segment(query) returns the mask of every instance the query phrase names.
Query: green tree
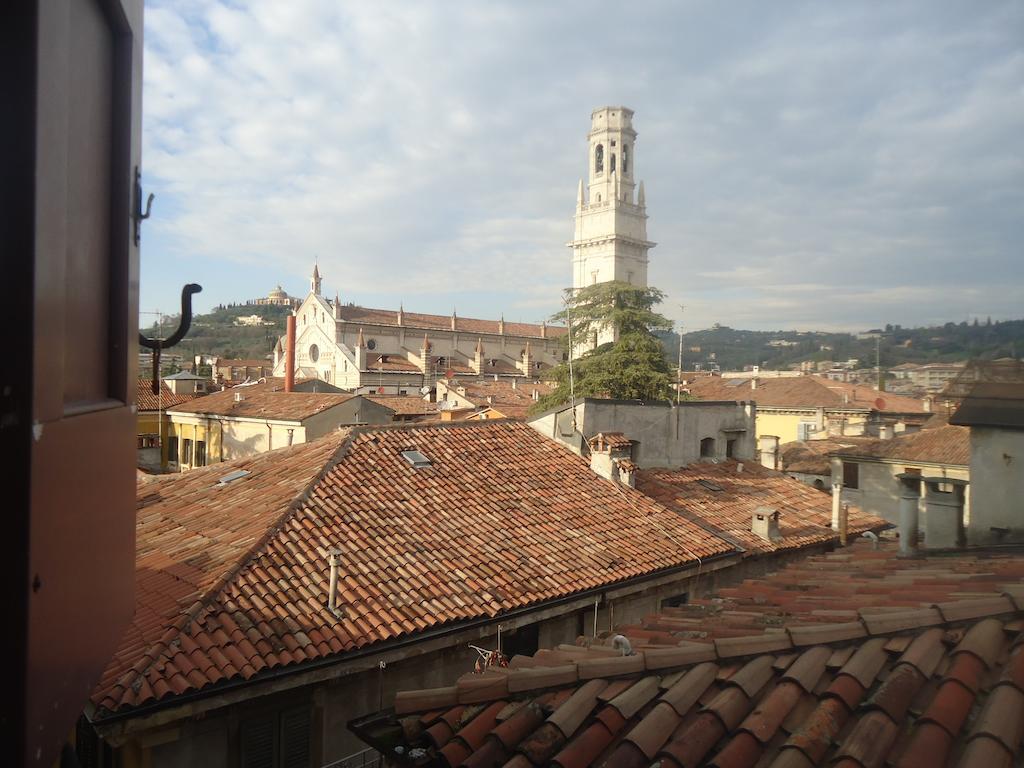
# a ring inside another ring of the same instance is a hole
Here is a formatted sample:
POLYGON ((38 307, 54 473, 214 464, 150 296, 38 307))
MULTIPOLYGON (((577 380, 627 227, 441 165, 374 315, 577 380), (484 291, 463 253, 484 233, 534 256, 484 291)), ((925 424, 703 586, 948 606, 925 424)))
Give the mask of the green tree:
POLYGON ((569 401, 573 390, 577 397, 595 396, 619 399, 668 399, 674 396, 672 385, 674 379, 661 342, 654 332, 671 330, 672 322, 653 309, 664 299, 664 293, 655 288, 640 288, 621 281, 593 285, 576 291, 566 291, 566 308, 551 318, 570 327, 570 333, 564 337, 565 351, 584 349, 589 350, 572 361, 572 387, 568 362, 558 366, 552 374, 558 387, 534 406, 533 411, 538 412, 569 401), (617 340, 592 347, 596 338, 607 328, 615 328, 617 340))

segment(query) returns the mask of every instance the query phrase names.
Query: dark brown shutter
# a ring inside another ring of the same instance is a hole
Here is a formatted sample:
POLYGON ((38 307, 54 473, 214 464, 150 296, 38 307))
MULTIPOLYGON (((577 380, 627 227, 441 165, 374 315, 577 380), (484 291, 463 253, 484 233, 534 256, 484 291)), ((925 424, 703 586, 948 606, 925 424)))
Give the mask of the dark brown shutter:
POLYGON ((281 719, 281 768, 307 768, 310 764, 310 714, 308 706, 282 712, 281 719))
POLYGON ((244 722, 240 730, 241 750, 241 768, 276 768, 275 756, 276 752, 277 715, 269 715, 244 722))

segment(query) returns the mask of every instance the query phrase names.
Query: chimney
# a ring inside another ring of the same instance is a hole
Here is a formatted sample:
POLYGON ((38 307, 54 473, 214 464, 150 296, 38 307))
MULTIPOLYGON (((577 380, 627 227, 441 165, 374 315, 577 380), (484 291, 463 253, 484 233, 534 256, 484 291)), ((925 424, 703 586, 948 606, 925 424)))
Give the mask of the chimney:
POLYGON ((234 402, 241 402, 244 400, 244 396, 242 392, 235 392, 233 398, 234 402))
POLYGON ((331 549, 329 555, 330 575, 329 584, 328 609, 333 614, 338 614, 338 609, 337 599, 338 593, 338 573, 341 562, 341 550, 331 549))
POLYGON ((893 425, 889 424, 881 424, 879 427, 879 438, 883 440, 888 440, 893 439, 895 432, 893 425))
POLYGON ((617 470, 619 483, 635 489, 635 479, 638 466, 629 459, 623 458, 612 459, 617 470))
POLYGON ((514 377, 511 382, 511 387, 513 390, 517 390, 517 381, 514 377))
POLYGON ((832 515, 831 528, 836 531, 839 531, 840 522, 842 499, 842 481, 834 476, 832 484, 832 515))
POLYGON ((969 481, 945 477, 922 477, 926 489, 925 496, 924 539, 925 547, 929 549, 951 549, 964 546, 964 534, 963 515, 966 487, 969 481), (952 487, 950 491, 943 490, 944 485, 952 487))
POLYGON ((532 400, 535 402, 539 400, 539 392, 537 389, 533 389, 532 394, 532 400))
POLYGON ((751 389, 756 391, 757 387, 758 381, 756 376, 752 377, 751 378, 750 383, 751 385, 751 389))
POLYGON ((294 387, 295 369, 296 324, 296 315, 293 313, 287 317, 287 342, 286 357, 285 380, 285 392, 292 392, 294 387))
POLYGON ((762 465, 767 468, 775 470, 779 468, 779 459, 778 454, 780 437, 771 435, 763 435, 759 438, 760 460, 762 465))
POLYGON ((899 518, 899 544, 901 557, 911 557, 917 554, 919 526, 919 505, 921 493, 921 476, 914 473, 901 473, 896 476, 900 483, 899 518))
POLYGON ((761 506, 756 508, 752 515, 751 529, 752 533, 771 543, 777 543, 781 542, 783 538, 780 532, 778 523, 780 514, 778 511, 768 507, 761 506))
POLYGON ((849 503, 844 502, 840 505, 839 524, 839 530, 838 528, 840 545, 845 547, 847 545, 848 535, 849 513, 849 503))

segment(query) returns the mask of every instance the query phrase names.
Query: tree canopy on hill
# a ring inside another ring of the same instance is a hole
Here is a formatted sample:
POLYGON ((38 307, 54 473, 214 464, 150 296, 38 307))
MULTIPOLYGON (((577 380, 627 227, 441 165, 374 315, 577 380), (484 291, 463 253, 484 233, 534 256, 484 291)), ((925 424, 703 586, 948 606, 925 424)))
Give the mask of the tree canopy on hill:
POLYGON ((671 372, 661 342, 654 332, 671 330, 672 322, 653 309, 665 296, 658 288, 640 288, 620 281, 593 285, 576 291, 566 291, 566 308, 551 318, 570 328, 564 342, 570 357, 572 350, 589 349, 572 362, 571 370, 568 362, 557 367, 552 374, 558 386, 553 392, 540 400, 532 410, 536 412, 568 402, 574 393, 576 397, 598 396, 619 399, 667 399, 673 396, 671 372), (591 348, 602 329, 615 328, 618 340, 591 348))

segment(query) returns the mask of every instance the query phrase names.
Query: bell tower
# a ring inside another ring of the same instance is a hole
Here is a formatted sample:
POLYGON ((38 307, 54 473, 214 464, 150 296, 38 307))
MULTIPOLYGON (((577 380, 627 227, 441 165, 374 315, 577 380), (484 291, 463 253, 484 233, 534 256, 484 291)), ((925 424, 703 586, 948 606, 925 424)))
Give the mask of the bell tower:
POLYGON ((321 293, 322 280, 318 268, 318 264, 315 263, 313 272, 310 279, 310 291, 316 295, 320 295, 321 293))
POLYGON ((573 254, 573 288, 578 289, 601 282, 620 281, 647 288, 648 250, 656 244, 647 240, 645 198, 643 184, 635 182, 635 143, 637 134, 632 125, 633 111, 625 107, 607 106, 593 110, 588 136, 588 181, 585 188, 582 179, 578 187, 574 240, 568 244, 573 254))

